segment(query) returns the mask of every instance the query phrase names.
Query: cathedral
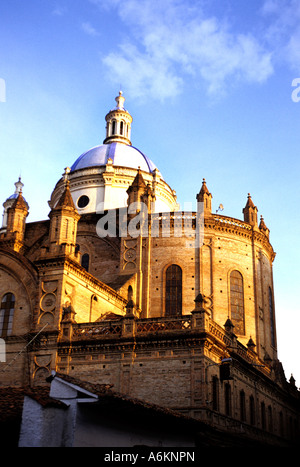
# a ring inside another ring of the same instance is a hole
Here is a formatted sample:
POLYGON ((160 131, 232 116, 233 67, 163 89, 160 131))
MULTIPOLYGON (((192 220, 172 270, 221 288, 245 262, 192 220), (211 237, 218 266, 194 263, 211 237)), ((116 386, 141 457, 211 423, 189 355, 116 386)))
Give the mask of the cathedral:
POLYGON ((205 178, 194 197, 197 202, 196 212, 181 211, 174 191, 151 160, 131 142, 132 115, 124 108, 125 98, 120 90, 115 107, 106 114, 106 133, 103 143, 86 151, 65 169, 49 199, 49 219, 26 223, 30 205, 20 178, 15 184, 15 192, 4 201, 2 226, 0 232, 0 337, 5 346, 5 359, 0 360, 0 388, 39 387, 46 384, 52 371, 93 384, 111 385, 118 393, 163 407, 203 422, 224 432, 241 433, 248 438, 275 445, 296 442, 299 436, 299 392, 292 377, 287 382, 277 351, 273 274, 274 251, 269 238, 269 230, 249 193, 241 205, 242 219, 228 217, 212 211, 212 194, 205 178))

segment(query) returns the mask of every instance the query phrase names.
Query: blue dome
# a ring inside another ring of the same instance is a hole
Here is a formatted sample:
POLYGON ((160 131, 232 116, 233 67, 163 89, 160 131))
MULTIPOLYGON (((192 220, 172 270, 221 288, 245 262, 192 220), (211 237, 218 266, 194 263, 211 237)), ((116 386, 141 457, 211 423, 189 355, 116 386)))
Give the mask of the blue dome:
MULTIPOLYGON (((18 198, 19 193, 16 193, 12 194, 9 198, 8 197, 6 201, 10 200, 14 200, 18 198)), ((24 202, 25 201, 27 203, 26 199, 25 199, 23 195, 24 202)))
POLYGON ((140 167, 141 170, 150 173, 157 168, 150 159, 135 147, 123 143, 113 142, 112 143, 100 145, 93 148, 82 154, 71 167, 71 172, 89 167, 104 166, 108 163, 108 159, 111 159, 114 166, 119 166, 137 169, 140 167))

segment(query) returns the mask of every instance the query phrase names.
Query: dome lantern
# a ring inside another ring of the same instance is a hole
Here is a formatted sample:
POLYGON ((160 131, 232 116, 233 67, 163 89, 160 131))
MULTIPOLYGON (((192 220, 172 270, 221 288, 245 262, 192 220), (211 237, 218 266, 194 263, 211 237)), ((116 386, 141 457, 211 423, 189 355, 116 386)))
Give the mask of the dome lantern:
POLYGON ((129 113, 124 107, 125 98, 124 97, 122 91, 120 91, 118 96, 115 98, 117 106, 108 113, 105 118, 107 123, 106 128, 106 137, 103 143, 105 144, 115 142, 120 142, 131 146, 131 129, 132 117, 129 113))

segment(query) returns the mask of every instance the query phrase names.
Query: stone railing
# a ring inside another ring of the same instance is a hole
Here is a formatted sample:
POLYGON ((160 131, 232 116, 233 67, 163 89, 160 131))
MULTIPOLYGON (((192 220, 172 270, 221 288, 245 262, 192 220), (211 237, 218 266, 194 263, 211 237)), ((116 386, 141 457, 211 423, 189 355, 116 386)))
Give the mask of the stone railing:
POLYGON ((62 341, 70 341, 74 342, 83 341, 99 341, 117 339, 135 339, 139 337, 147 338, 151 336, 167 338, 173 334, 183 333, 187 337, 191 337, 204 333, 208 336, 212 336, 214 340, 219 342, 219 344, 223 349, 225 355, 238 356, 261 371, 266 375, 270 375, 270 369, 261 362, 256 353, 248 349, 238 341, 234 334, 227 331, 209 317, 209 313, 203 309, 195 309, 191 314, 178 317, 138 318, 132 314, 128 314, 117 320, 106 320, 90 323, 77 323, 70 321, 62 322, 62 341))
POLYGON ((85 338, 87 339, 92 338, 100 338, 110 336, 121 336, 122 332, 122 320, 115 321, 103 321, 98 323, 92 322, 94 323, 77 323, 72 325, 73 329, 72 337, 73 339, 80 338, 78 339, 85 338))
POLYGON ((137 321, 136 330, 138 334, 153 332, 181 331, 182 330, 184 331, 192 328, 192 316, 190 315, 180 317, 176 318, 159 318, 145 319, 141 319, 137 321))
POLYGON ((221 223, 221 224, 230 226, 237 227, 250 231, 252 230, 252 226, 249 224, 240 220, 234 218, 218 215, 214 215, 213 217, 215 221, 221 223))

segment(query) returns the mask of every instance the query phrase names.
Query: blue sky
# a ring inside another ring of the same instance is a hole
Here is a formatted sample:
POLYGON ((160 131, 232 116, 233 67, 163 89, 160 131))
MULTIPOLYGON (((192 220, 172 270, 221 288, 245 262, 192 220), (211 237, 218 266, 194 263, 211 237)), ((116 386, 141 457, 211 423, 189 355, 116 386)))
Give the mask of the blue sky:
POLYGON ((295 0, 129 0, 2 0, 0 4, 0 203, 14 192, 14 183, 21 174, 24 185, 24 195, 30 206, 29 221, 47 219, 49 211, 48 201, 55 185, 66 167, 71 165, 81 153, 103 141, 105 134, 105 115, 115 104, 114 99, 121 87, 126 98, 125 106, 133 116, 132 143, 144 152, 158 167, 166 180, 176 191, 181 204, 194 202, 204 177, 213 196, 213 211, 222 203, 224 207, 223 214, 241 219, 249 191, 271 232, 270 240, 277 254, 274 264, 274 275, 279 358, 283 363, 287 378, 292 372, 300 386, 299 352, 297 344, 300 308, 298 297, 300 252, 298 240, 300 227, 299 206, 300 89, 291 85, 300 75, 300 2, 295 0))

